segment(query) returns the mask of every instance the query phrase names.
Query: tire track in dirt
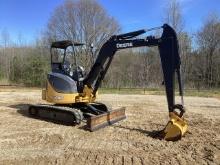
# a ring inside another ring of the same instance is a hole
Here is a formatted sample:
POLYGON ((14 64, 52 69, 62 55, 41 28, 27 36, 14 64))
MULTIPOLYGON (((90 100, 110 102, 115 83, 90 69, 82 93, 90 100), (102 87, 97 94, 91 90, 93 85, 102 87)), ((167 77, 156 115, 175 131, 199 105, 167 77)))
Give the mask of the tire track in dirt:
POLYGON ((181 141, 175 142, 168 142, 153 138, 155 131, 163 129, 168 119, 166 100, 164 96, 134 95, 101 95, 100 101, 104 101, 109 104, 113 105, 113 107, 126 106, 127 119, 114 125, 92 133, 81 129, 82 125, 73 127, 53 123, 46 121, 30 118, 17 112, 20 110, 25 111, 26 106, 14 106, 23 103, 37 103, 36 97, 40 97, 40 90, 38 94, 31 92, 22 93, 18 92, 0 94, 4 100, 0 102, 0 164, 161 164, 190 164, 194 162, 197 164, 218 164, 220 161, 220 117, 220 111, 218 108, 220 105, 220 101, 216 99, 204 98, 186 97, 186 102, 187 110, 186 118, 189 122, 189 132, 181 141), (5 101, 10 99, 10 103, 5 101))

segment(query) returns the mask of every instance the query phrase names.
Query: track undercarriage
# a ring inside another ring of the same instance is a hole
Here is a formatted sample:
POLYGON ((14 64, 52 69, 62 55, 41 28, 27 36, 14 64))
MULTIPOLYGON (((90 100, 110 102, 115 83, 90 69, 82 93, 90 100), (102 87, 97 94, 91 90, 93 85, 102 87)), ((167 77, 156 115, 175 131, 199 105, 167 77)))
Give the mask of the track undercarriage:
POLYGON ((30 105, 29 108, 29 112, 30 116, 38 118, 46 119, 70 125, 74 125, 79 124, 83 121, 87 123, 85 127, 85 129, 89 130, 90 131, 95 131, 106 126, 111 125, 117 122, 126 118, 125 113, 125 108, 123 107, 118 109, 112 110, 104 104, 95 102, 93 103, 84 103, 68 105, 50 105, 46 104, 30 105))

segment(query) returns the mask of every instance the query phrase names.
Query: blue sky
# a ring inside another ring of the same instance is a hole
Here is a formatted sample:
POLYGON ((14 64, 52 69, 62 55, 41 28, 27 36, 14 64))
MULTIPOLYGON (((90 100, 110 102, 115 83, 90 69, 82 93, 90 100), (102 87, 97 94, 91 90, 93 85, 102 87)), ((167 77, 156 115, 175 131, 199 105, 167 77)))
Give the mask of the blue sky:
MULTIPOLYGON (((22 34, 22 37, 29 42, 32 42, 37 36, 46 26, 49 19, 54 9, 59 5, 63 3, 63 0, 0 0, 0 31, 6 29, 10 34, 11 40, 17 40, 19 34, 22 34)), ((122 27, 122 31, 125 32, 136 30, 144 28, 153 27, 163 24, 164 12, 167 4, 170 0, 98 0, 102 6, 106 9, 109 14, 116 18, 122 27)), ((179 0, 182 7, 182 11, 184 19, 185 25, 185 30, 193 34, 200 26, 205 19, 207 15, 213 11, 217 13, 220 17, 220 0, 179 0)))

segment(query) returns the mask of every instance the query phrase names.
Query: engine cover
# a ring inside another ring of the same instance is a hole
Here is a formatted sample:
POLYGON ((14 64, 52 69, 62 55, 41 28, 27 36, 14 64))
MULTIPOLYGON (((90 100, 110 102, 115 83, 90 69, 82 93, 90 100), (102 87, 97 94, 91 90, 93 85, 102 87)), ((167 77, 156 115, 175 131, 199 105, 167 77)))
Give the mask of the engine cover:
POLYGON ((48 74, 48 80, 51 85, 56 92, 63 93, 77 93, 77 85, 75 81, 68 76, 60 73, 56 73, 52 72, 48 74))

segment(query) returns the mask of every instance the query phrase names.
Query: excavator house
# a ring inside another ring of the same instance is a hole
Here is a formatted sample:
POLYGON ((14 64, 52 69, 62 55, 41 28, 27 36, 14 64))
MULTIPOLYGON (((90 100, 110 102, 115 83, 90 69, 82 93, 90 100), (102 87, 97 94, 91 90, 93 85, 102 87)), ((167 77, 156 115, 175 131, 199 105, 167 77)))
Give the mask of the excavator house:
POLYGON ((183 117, 185 110, 183 103, 183 89, 181 81, 181 76, 180 67, 181 63, 179 54, 178 41, 176 34, 173 28, 166 24, 163 25, 163 26, 146 30, 140 30, 124 34, 116 35, 111 36, 102 46, 96 59, 89 72, 86 75, 83 67, 78 64, 76 50, 85 44, 66 40, 67 41, 59 41, 51 43, 51 71, 47 76, 46 88, 42 90, 42 99, 52 104, 47 104, 29 105, 29 114, 34 117, 60 121, 70 124, 79 124, 84 121, 88 130, 94 131, 122 120, 126 118, 124 107, 113 110, 104 104, 96 101, 97 91, 101 85, 102 80, 104 79, 110 65, 117 51, 130 48, 139 47, 148 47, 157 46, 159 50, 167 99, 169 116, 170 119, 161 134, 164 139, 173 141, 181 139, 187 130, 187 124, 183 117), (149 31, 160 28, 163 30, 161 37, 149 36, 143 38, 137 37, 149 31), (179 93, 181 97, 181 104, 175 104, 175 76, 177 77, 179 88, 179 93))

